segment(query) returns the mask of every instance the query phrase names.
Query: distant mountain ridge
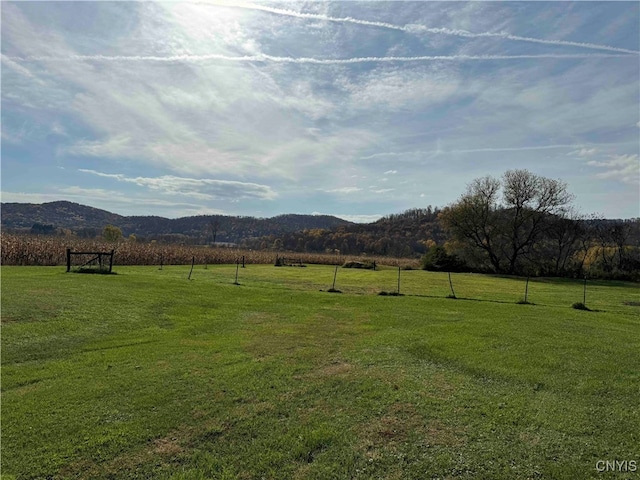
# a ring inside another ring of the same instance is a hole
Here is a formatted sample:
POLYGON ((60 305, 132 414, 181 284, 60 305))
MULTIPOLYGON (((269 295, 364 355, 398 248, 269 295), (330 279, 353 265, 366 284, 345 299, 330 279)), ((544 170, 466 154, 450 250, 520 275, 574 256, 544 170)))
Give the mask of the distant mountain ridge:
POLYGON ((353 223, 333 216, 325 215, 312 215, 288 214, 267 218, 215 215, 204 215, 172 219, 156 216, 123 216, 100 209, 67 201, 57 201, 41 204, 17 203, 1 203, 1 223, 3 230, 30 232, 34 226, 69 230, 81 236, 94 236, 102 231, 105 225, 109 224, 119 227, 125 236, 132 234, 140 237, 179 240, 181 236, 189 240, 203 243, 220 242, 229 242, 238 243, 246 239, 271 235, 278 235, 308 229, 331 229, 336 227, 353 225, 353 223))

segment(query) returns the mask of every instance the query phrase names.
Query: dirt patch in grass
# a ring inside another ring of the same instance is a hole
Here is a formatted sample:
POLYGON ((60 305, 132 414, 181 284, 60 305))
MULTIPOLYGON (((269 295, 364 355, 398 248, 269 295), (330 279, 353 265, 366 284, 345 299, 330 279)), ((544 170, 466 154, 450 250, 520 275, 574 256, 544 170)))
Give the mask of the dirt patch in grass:
POLYGON ((335 360, 328 364, 323 365, 318 368, 304 374, 296 376, 301 379, 306 379, 311 378, 320 379, 332 377, 344 377, 349 375, 354 372, 355 367, 350 363, 339 360, 335 360))
POLYGON ((60 478, 90 478, 91 472, 95 477, 98 471, 96 465, 90 461, 85 459, 83 459, 71 463, 65 466, 57 473, 60 478))
POLYGON ((427 430, 427 434, 426 441, 427 445, 435 445, 451 447, 460 447, 466 443, 466 438, 464 435, 463 431, 457 428, 449 426, 438 420, 435 419, 430 421, 427 430))
POLYGON ((429 379, 429 384, 424 386, 424 392, 430 397, 439 400, 448 400, 452 398, 457 389, 451 382, 447 380, 446 376, 441 373, 433 373, 429 379))
POLYGON ((354 367, 350 364, 345 362, 337 362, 326 366, 322 368, 318 371, 318 376, 323 377, 339 376, 343 376, 348 374, 352 371, 354 367))
POLYGON ((155 440, 153 443, 153 453, 158 455, 165 456, 174 456, 179 454, 184 451, 182 447, 177 443, 177 438, 173 437, 166 437, 155 440))
POLYGON ((255 332, 255 337, 246 344, 245 349, 251 355, 258 361, 263 361, 267 359, 281 355, 289 356, 294 354, 301 344, 301 339, 296 333, 272 329, 266 330, 263 332, 255 332))
POLYGON ((278 319, 277 315, 271 313, 265 312, 259 312, 253 311, 251 312, 247 312, 243 315, 242 320, 243 323, 254 325, 259 324, 263 324, 268 322, 272 323, 278 319))
POLYGON ((416 409, 415 406, 409 403, 395 403, 389 407, 387 412, 381 416, 376 418, 371 418, 367 424, 362 427, 362 431, 360 437, 363 439, 365 448, 369 451, 374 447, 393 448, 395 444, 407 440, 409 433, 424 429, 426 420, 416 409))
POLYGON ((311 474, 313 466, 311 463, 302 463, 293 474, 291 478, 293 480, 300 480, 304 479, 311 478, 311 474))
POLYGON ((540 443, 540 436, 536 434, 532 434, 527 432, 521 432, 519 436, 519 438, 522 442, 527 444, 533 447, 537 447, 540 443))
POLYGON ((386 413, 377 418, 373 418, 365 425, 361 426, 358 436, 362 439, 360 448, 368 458, 374 459, 402 449, 404 444, 419 442, 427 446, 460 447, 466 443, 466 437, 463 430, 446 424, 438 419, 430 419, 410 403, 395 403, 388 408, 386 413))
POLYGON ((196 425, 183 425, 165 435, 130 450, 101 463, 97 463, 84 460, 71 463, 63 468, 59 473, 61 478, 129 478, 132 472, 138 471, 140 467, 147 465, 168 465, 177 461, 183 456, 188 454, 194 442, 199 441, 215 432, 215 436, 223 434, 227 428, 214 420, 208 420, 196 425))
POLYGON ((41 385, 41 380, 35 380, 28 383, 17 386, 12 392, 15 395, 24 395, 35 391, 39 389, 41 385))
POLYGON ((33 392, 39 388, 40 388, 40 383, 45 379, 39 378, 38 378, 21 383, 17 385, 8 387, 8 389, 6 385, 1 386, 3 391, 7 391, 12 390, 12 393, 16 395, 24 395, 33 392))

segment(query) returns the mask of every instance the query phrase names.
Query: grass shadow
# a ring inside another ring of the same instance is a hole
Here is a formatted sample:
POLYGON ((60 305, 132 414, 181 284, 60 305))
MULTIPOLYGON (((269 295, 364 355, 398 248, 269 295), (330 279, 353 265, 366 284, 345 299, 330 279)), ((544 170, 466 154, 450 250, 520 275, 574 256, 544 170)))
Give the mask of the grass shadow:
POLYGON ((70 270, 69 274, 70 273, 87 274, 112 275, 117 275, 117 272, 110 271, 106 269, 86 268, 81 268, 74 270, 70 270))

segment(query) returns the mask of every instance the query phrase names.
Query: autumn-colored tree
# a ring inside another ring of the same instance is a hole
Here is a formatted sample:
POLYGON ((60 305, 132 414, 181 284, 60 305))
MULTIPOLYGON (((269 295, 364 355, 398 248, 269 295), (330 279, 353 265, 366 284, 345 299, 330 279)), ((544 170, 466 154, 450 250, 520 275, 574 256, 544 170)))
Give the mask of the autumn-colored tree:
POLYGON ((102 232, 102 236, 105 241, 112 242, 116 242, 122 238, 122 233, 121 229, 115 226, 109 224, 105 226, 102 232))

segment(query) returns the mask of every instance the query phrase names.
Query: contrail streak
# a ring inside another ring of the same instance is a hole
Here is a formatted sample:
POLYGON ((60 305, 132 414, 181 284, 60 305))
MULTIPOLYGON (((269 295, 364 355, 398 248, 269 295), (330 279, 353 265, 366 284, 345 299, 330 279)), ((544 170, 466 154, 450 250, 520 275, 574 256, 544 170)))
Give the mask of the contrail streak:
POLYGON ((367 160, 382 157, 392 156, 394 157, 403 156, 426 155, 451 154, 488 152, 510 152, 538 150, 569 149, 584 148, 588 146, 611 146, 608 144, 554 144, 552 145, 524 146, 518 147, 496 147, 446 150, 446 149, 423 151, 391 152, 381 152, 366 156, 359 157, 360 160, 367 160))
POLYGON ((373 63, 440 61, 491 61, 514 60, 543 59, 584 59, 607 58, 621 58, 629 56, 622 54, 551 54, 515 55, 464 55, 442 56, 382 57, 360 57, 337 59, 328 58, 324 59, 305 57, 282 57, 263 54, 248 56, 230 56, 218 54, 197 55, 157 56, 119 56, 97 55, 72 55, 59 57, 53 56, 9 56, 8 59, 18 62, 41 61, 66 62, 83 61, 120 62, 162 62, 167 63, 221 61, 250 63, 261 62, 300 64, 331 65, 373 63))
POLYGON ((639 51, 599 44, 559 40, 551 40, 513 35, 503 32, 489 32, 475 33, 459 29, 437 28, 414 24, 399 25, 383 22, 363 20, 350 17, 333 17, 322 14, 302 13, 287 9, 282 9, 252 4, 242 5, 223 5, 228 7, 241 8, 266 12, 281 15, 305 19, 311 19, 342 23, 346 23, 390 29, 414 34, 425 33, 443 34, 468 38, 499 38, 511 40, 559 46, 567 46, 611 51, 623 53, 639 54, 639 51))

